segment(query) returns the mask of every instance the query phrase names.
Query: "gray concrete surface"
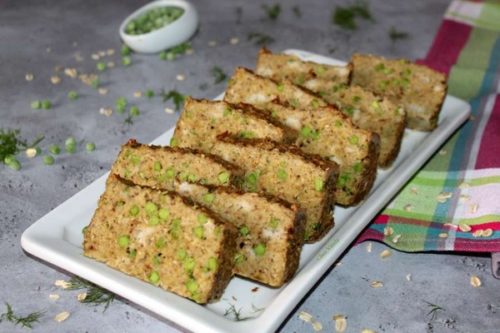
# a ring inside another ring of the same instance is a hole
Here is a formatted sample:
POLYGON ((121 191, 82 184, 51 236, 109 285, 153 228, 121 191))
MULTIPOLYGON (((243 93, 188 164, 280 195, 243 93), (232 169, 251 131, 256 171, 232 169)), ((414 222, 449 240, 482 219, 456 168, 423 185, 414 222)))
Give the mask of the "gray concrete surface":
MULTIPOLYGON (((228 74, 238 65, 253 66, 258 47, 246 40, 247 33, 254 31, 268 33, 277 40, 269 46, 276 51, 286 48, 300 48, 345 59, 354 51, 378 53, 389 56, 423 57, 430 45, 448 1, 417 1, 380 0, 370 2, 376 22, 361 22, 358 31, 347 33, 329 23, 334 2, 322 0, 281 2, 282 12, 276 23, 266 20, 261 5, 263 1, 224 0, 216 1, 194 1, 201 14, 200 31, 193 40, 194 54, 171 62, 160 61, 157 56, 133 55, 133 65, 127 69, 120 66, 118 55, 110 57, 118 66, 101 74, 103 86, 110 90, 104 97, 94 90, 61 74, 62 84, 52 85, 49 81, 55 66, 74 67, 85 72, 94 71, 95 63, 89 56, 96 51, 121 46, 117 31, 122 18, 146 1, 4 1, 0 2, 0 128, 20 128, 24 137, 30 140, 38 133, 45 134, 42 149, 53 143, 63 144, 68 136, 95 142, 98 150, 89 154, 81 147, 75 155, 62 154, 53 166, 44 166, 40 158, 29 160, 22 156, 23 170, 17 173, 0 164, 0 303, 9 302, 20 315, 39 310, 46 311, 40 322, 34 326, 33 332, 176 332, 182 329, 124 300, 115 301, 104 314, 102 308, 83 305, 75 299, 77 292, 62 291, 54 286, 54 280, 67 278, 69 274, 25 254, 19 245, 22 232, 39 218, 82 189, 109 168, 121 144, 131 137, 147 143, 175 124, 176 115, 166 115, 161 99, 133 98, 133 91, 150 88, 156 90, 177 88, 181 93, 210 98, 224 90, 224 84, 214 85, 209 72, 213 66, 220 66, 228 74), (142 115, 130 126, 123 124, 124 116, 114 114, 108 118, 98 113, 101 107, 112 106, 117 96, 125 96, 140 107, 142 115), (386 34, 390 26, 409 32, 411 39, 392 43, 386 34), (55 106, 50 110, 30 110, 31 100, 51 98, 55 106), (56 323, 52 318, 61 311, 70 311, 71 317, 63 323, 56 323), (69 102, 65 96, 71 88, 83 95, 78 101, 69 102), (296 18, 291 9, 293 5, 300 5, 302 17, 296 18), (243 8, 241 24, 236 23, 236 7, 243 8), (48 299, 50 293, 57 293, 62 297, 55 302, 48 299), (24 80, 28 71, 36 77, 31 83, 24 80), (232 46, 228 40, 238 36, 240 43, 232 46), (74 56, 78 51, 85 59, 78 63, 74 56), (185 81, 176 81, 176 74, 185 74, 185 81), (216 47, 208 47, 210 40, 218 41, 216 47), (201 84, 207 84, 207 90, 200 89, 201 84)), ((347 315, 347 332, 360 332, 363 327, 379 332, 500 332, 500 281, 492 278, 487 257, 435 254, 408 254, 396 252, 382 263, 378 255, 386 246, 374 243, 372 253, 366 252, 366 244, 352 247, 341 260, 342 264, 332 268, 282 325, 280 332, 313 332, 313 328, 296 317, 300 311, 308 311, 322 324, 324 333, 334 331, 333 314, 347 315), (468 281, 472 274, 479 275, 484 285, 480 288, 472 288, 468 281), (445 309, 432 318, 427 302, 439 305, 445 309), (384 288, 370 289, 368 282, 375 279, 383 281, 384 288), (412 281, 406 281, 406 274, 412 274, 412 281)), ((0 332, 27 332, 4 321, 0 326, 0 332)))

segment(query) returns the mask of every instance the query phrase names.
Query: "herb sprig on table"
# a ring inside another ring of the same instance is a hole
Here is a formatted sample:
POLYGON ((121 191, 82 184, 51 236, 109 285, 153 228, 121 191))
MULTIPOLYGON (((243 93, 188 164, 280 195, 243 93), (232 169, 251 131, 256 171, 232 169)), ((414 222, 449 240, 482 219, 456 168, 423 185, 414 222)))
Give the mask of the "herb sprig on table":
POLYGON ((394 42, 401 39, 406 39, 410 37, 409 33, 402 31, 397 30, 396 28, 392 26, 388 32, 389 38, 394 42))
POLYGON ((336 7, 332 15, 332 23, 337 25, 344 29, 351 30, 357 30, 357 25, 356 21, 357 17, 373 21, 373 19, 368 4, 365 2, 358 2, 348 7, 338 6, 336 7))
POLYGON ((176 111, 180 111, 180 110, 184 103, 185 97, 184 95, 175 90, 171 90, 168 92, 162 91, 161 93, 162 99, 163 97, 163 102, 168 102, 166 101, 172 100, 175 106, 176 111))
POLYGON ((91 304, 95 306, 104 305, 104 309, 103 312, 106 311, 109 306, 115 299, 115 294, 92 283, 78 277, 72 277, 69 281, 66 290, 80 290, 85 289, 85 297, 79 302, 84 303, 91 304))
POLYGON ((248 34, 247 39, 248 40, 254 42, 256 45, 261 46, 265 46, 274 42, 274 38, 266 34, 261 33, 257 32, 252 32, 248 34))
POLYGON ((33 328, 33 324, 37 323, 44 313, 43 311, 34 312, 22 317, 14 313, 12 307, 9 303, 5 303, 6 307, 6 311, 0 315, 0 322, 7 321, 12 323, 15 325, 20 325, 27 328, 33 328))
POLYGON ((211 69, 211 73, 212 75, 214 80, 214 84, 218 84, 226 80, 227 76, 221 68, 217 66, 215 66, 211 69))
POLYGON ((265 12, 267 16, 270 20, 275 21, 279 16, 281 12, 281 8, 280 4, 269 5, 265 4, 261 6, 265 12))
POLYGON ((430 321, 434 321, 435 320, 437 316, 439 311, 444 311, 446 310, 442 307, 438 305, 431 303, 427 301, 423 301, 429 306, 430 310, 427 314, 427 315, 431 317, 430 320, 430 321))
POLYGON ((15 157, 19 152, 31 148, 35 148, 44 138, 44 136, 38 136, 35 141, 30 144, 27 143, 27 141, 21 138, 19 129, 0 129, 0 162, 5 164, 11 168, 15 170, 20 170, 21 166, 20 162, 15 157))

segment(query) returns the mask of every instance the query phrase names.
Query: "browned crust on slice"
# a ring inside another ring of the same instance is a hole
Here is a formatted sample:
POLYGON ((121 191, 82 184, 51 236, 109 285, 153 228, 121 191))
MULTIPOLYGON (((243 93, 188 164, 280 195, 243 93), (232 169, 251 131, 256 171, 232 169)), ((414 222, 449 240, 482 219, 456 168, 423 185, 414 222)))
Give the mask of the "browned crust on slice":
POLYGON ((286 263, 287 261, 286 269, 284 273, 282 281, 273 287, 280 287, 291 279, 295 274, 299 266, 300 260, 300 256, 302 248, 304 241, 305 225, 305 221, 306 217, 305 213, 301 210, 295 205, 293 205, 294 210, 297 210, 297 214, 295 215, 295 219, 293 224, 293 228, 288 230, 287 238, 289 242, 288 250, 286 254, 286 263))

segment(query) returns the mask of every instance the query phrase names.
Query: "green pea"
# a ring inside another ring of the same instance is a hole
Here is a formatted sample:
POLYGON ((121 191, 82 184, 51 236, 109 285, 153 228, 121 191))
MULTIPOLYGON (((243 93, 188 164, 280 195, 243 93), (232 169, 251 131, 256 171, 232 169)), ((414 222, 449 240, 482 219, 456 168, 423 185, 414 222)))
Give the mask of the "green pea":
POLYGON ((118 245, 123 248, 127 247, 129 245, 130 239, 128 235, 121 235, 118 239, 118 245))
POLYGON ((173 147, 179 146, 178 145, 178 140, 174 138, 171 138, 170 142, 170 146, 173 147))
POLYGON ((52 105, 52 102, 50 100, 46 99, 47 100, 43 100, 41 103, 42 108, 46 110, 51 109, 52 105))
POLYGON ((42 104, 41 101, 37 100, 33 101, 31 103, 31 108, 34 109, 40 109, 42 108, 42 104))
POLYGON ((149 225, 153 225, 151 226, 158 225, 160 222, 160 220, 158 216, 151 216, 149 219, 149 225))
POLYGON ((59 155, 61 150, 59 146, 54 144, 52 145, 50 145, 48 149, 51 154, 55 155, 59 155))
POLYGON ((221 184, 225 184, 228 183, 230 176, 228 172, 224 171, 218 175, 218 179, 221 184))
POLYGON ((263 256, 265 253, 266 252, 266 248, 265 244, 261 243, 258 243, 253 249, 256 256, 263 256))
POLYGON ((183 262, 183 267, 186 272, 192 272, 194 269, 196 265, 196 264, 195 260, 191 257, 186 257, 183 262))
POLYGON ((198 286, 197 282, 193 279, 189 279, 186 283, 186 288, 187 288, 189 292, 194 293, 198 290, 198 286))
POLYGON ((145 91, 145 95, 147 98, 151 98, 155 96, 155 92, 153 90, 149 89, 145 91))
POLYGON ((214 201, 215 197, 216 196, 212 193, 208 193, 204 194, 202 198, 203 200, 206 204, 210 204, 214 201))
POLYGON ((243 237, 244 235, 244 237, 248 235, 250 231, 248 227, 245 225, 244 225, 239 228, 239 232, 243 237))
POLYGON ((97 70, 102 72, 102 71, 106 70, 106 63, 102 62, 97 62, 96 65, 97 70))
POLYGON ((130 115, 135 117, 140 115, 140 111, 138 107, 134 105, 132 107, 131 105, 130 112, 129 110, 130 115))
POLYGON ((131 216, 137 216, 139 214, 140 210, 140 208, 136 205, 135 205, 130 208, 129 212, 131 216))
POLYGON ((137 254, 137 250, 135 249, 131 249, 129 252, 129 257, 131 258, 135 258, 137 254))
POLYGON ((181 248, 177 250, 177 258, 181 260, 184 260, 186 258, 187 254, 186 250, 185 250, 181 248))
POLYGON ((161 237, 156 241, 155 246, 160 249, 161 248, 162 248, 166 245, 166 241, 164 237, 161 237))
POLYGON ((349 139, 349 142, 352 144, 357 144, 359 143, 359 139, 356 135, 352 135, 349 139))
POLYGON ((288 175, 285 169, 281 168, 279 170, 278 168, 277 175, 278 179, 283 182, 284 181, 286 181, 288 177, 288 175))
POLYGON ((314 182, 314 186, 315 190, 319 192, 323 191, 324 185, 324 181, 322 179, 316 178, 314 182))
POLYGON ((203 239, 204 237, 204 227, 202 226, 198 226, 194 228, 193 227, 193 232, 196 237, 200 239, 203 239))
POLYGON ((115 104, 116 111, 121 114, 122 114, 125 112, 128 102, 124 97, 120 97, 116 99, 115 104))
POLYGON ((208 219, 206 215, 201 213, 197 215, 197 221, 200 223, 204 224, 206 223, 208 219))
POLYGON ((175 173, 174 169, 170 167, 170 168, 167 169, 165 174, 168 180, 169 179, 173 179, 175 175, 175 173))
POLYGON ((74 137, 68 137, 65 142, 65 145, 76 145, 76 139, 75 141, 74 137))
POLYGON ((154 171, 161 171, 162 167, 161 163, 159 161, 155 161, 153 164, 153 167, 154 171))
POLYGON ((132 63, 132 58, 129 56, 123 56, 121 60, 122 61, 122 65, 126 66, 130 66, 132 63))
POLYGON ((157 213, 158 208, 157 205, 150 201, 148 201, 145 205, 145 210, 148 215, 152 215, 157 213))
POLYGON ((122 45, 120 52, 121 55, 124 56, 129 55, 133 52, 132 51, 127 45, 122 45))
POLYGON ((7 165, 8 166, 12 169, 16 171, 19 171, 21 168, 21 164, 18 160, 14 158, 14 159, 9 162, 11 163, 6 163, 7 165))
POLYGON ((167 220, 169 218, 169 214, 170 214, 168 209, 165 208, 161 208, 160 210, 159 208, 158 215, 161 220, 167 220))
POLYGON ((217 269, 218 265, 217 259, 214 257, 210 257, 207 263, 207 269, 210 271, 215 271, 217 269))
POLYGON ((272 217, 269 223, 269 225, 270 225, 272 229, 276 229, 280 223, 280 220, 276 218, 272 217))
POLYGON ((87 152, 91 152, 95 150, 95 144, 91 142, 90 142, 86 144, 86 148, 87 152))
POLYGON ((54 163, 54 159, 51 155, 47 155, 43 157, 43 163, 46 165, 53 165, 54 163))
POLYGON ((154 284, 158 284, 160 280, 160 276, 158 272, 154 271, 152 272, 151 273, 149 277, 149 281, 154 284))

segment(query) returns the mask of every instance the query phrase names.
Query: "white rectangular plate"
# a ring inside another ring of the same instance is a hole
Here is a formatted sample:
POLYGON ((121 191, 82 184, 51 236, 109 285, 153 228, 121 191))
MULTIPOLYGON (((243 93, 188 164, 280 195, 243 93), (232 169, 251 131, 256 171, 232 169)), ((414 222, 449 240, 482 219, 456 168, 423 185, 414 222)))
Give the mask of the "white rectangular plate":
MULTIPOLYGON (((22 248, 33 255, 93 282, 195 332, 262 333, 275 331, 295 306, 365 227, 409 179, 468 117, 471 111, 468 103, 451 96, 447 96, 440 115, 438 128, 432 132, 421 132, 406 130, 399 156, 390 169, 378 171, 376 182, 368 197, 359 206, 350 208, 335 207, 335 227, 320 241, 314 244, 305 245, 301 254, 300 267, 295 277, 286 285, 278 289, 271 288, 237 277, 233 278, 220 301, 204 306, 200 305, 129 276, 83 256, 82 251, 82 228, 89 224, 99 197, 104 191, 107 174, 101 177, 36 222, 22 234, 22 248), (237 310, 241 309, 240 316, 246 320, 235 320, 234 316, 224 314, 232 306, 237 310), (252 291, 257 286, 258 291, 252 291)), ((286 50, 291 54, 295 54, 306 60, 335 65, 345 65, 341 61, 298 50, 286 50)), ((151 143, 160 145, 167 145, 173 133, 172 128, 151 143)))

